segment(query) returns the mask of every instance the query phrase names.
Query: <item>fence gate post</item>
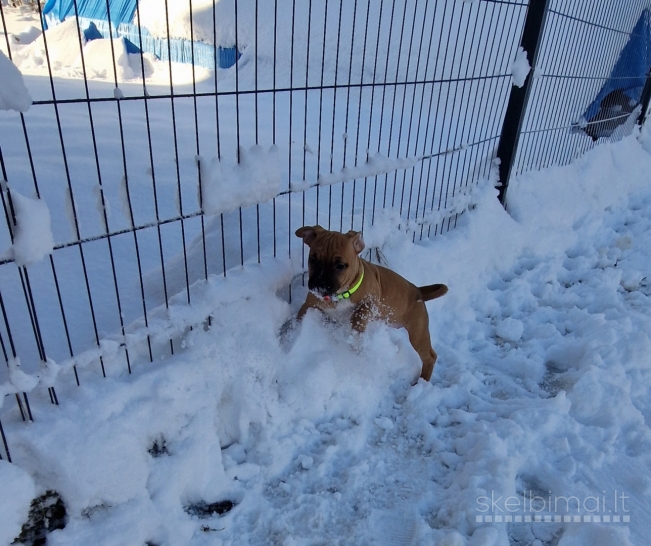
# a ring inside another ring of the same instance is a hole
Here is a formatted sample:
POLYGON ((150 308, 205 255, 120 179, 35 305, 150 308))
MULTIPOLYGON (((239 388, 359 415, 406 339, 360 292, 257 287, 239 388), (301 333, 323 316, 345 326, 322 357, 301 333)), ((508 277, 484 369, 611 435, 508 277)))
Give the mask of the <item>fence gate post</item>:
POLYGON ((646 78, 646 82, 644 87, 642 93, 640 101, 642 106, 642 110, 638 119, 638 123, 641 127, 646 121, 651 101, 651 66, 646 78))
POLYGON ((496 157, 500 158, 499 175, 501 186, 499 190, 499 200, 504 205, 510 176, 520 137, 520 133, 533 80, 533 75, 536 65, 537 56, 547 12, 548 0, 530 0, 527 11, 520 45, 527 54, 527 58, 531 68, 522 87, 512 86, 502 128, 496 157))

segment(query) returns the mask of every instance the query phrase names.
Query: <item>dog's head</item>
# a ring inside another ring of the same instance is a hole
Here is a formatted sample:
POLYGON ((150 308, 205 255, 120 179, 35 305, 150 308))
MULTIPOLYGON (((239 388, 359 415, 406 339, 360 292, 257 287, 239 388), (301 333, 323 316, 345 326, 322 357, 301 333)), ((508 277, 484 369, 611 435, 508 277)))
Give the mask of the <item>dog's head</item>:
POLYGON ((333 231, 329 231, 317 225, 300 227, 295 233, 297 237, 302 238, 304 242, 310 249, 308 263, 308 270, 309 274, 308 289, 322 296, 330 295, 342 292, 350 288, 358 275, 360 264, 358 256, 365 246, 360 232, 350 231, 345 234, 333 231))

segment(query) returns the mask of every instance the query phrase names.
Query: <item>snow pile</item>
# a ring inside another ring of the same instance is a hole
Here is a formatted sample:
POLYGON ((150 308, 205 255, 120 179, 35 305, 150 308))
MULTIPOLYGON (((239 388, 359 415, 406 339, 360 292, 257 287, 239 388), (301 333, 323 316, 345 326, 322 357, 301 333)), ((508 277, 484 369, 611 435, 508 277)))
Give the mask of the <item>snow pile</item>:
MULTIPOLYGON (((72 17, 46 30, 44 37, 35 27, 29 27, 19 35, 14 35, 11 46, 14 62, 24 72, 48 76, 51 67, 54 74, 74 78, 83 78, 85 69, 87 78, 113 81, 117 72, 118 83, 142 78, 143 66, 145 78, 158 82, 169 82, 169 62, 159 61, 152 53, 138 54, 128 54, 124 38, 86 40, 83 30, 78 27, 76 18, 72 17), (50 67, 47 63, 48 55, 50 60, 50 67)), ((176 81, 180 83, 192 80, 192 66, 172 62, 172 70, 176 81)), ((198 81, 205 77, 209 70, 195 66, 195 74, 198 81)))
MULTIPOLYGON (((233 0, 220 0, 214 3, 214 20, 213 16, 213 0, 196 0, 191 3, 173 2, 167 4, 167 10, 164 3, 159 0, 142 0, 134 19, 156 36, 166 38, 169 25, 169 38, 183 38, 230 47, 236 44, 235 23, 235 5, 233 0), (192 29, 190 17, 190 7, 192 11, 192 29)), ((244 46, 254 42, 254 17, 255 3, 250 0, 241 0, 237 2, 238 14, 238 32, 237 41, 244 46)), ((263 16, 260 20, 269 20, 274 8, 272 3, 263 2, 258 9, 263 16)))
POLYGON ((76 18, 71 18, 46 31, 45 35, 40 36, 28 46, 16 52, 16 59, 26 63, 26 67, 39 66, 47 66, 48 57, 51 67, 56 70, 74 65, 81 52, 80 41, 82 49, 86 42, 83 32, 79 31, 76 18))
POLYGON ((0 497, 0 544, 8 546, 20 533, 22 525, 26 521, 31 502, 36 493, 34 482, 28 473, 19 467, 0 459, 0 482, 2 486, 3 493, 0 497))
POLYGON ((516 57, 511 67, 512 81, 513 85, 519 87, 523 86, 531 68, 527 56, 527 52, 520 46, 516 54, 516 57))
POLYGON ((26 266, 36 263, 53 252, 54 242, 51 227, 50 212, 44 200, 24 197, 15 191, 11 190, 11 197, 16 219, 16 224, 12 249, 14 260, 18 266, 26 266))
POLYGON ((35 388, 38 383, 38 377, 27 374, 21 370, 20 360, 17 356, 16 358, 9 359, 8 363, 9 373, 9 381, 13 386, 16 389, 15 392, 29 392, 35 388))
POLYGON ((41 35, 27 47, 21 48, 16 48, 15 55, 18 63, 26 68, 33 68, 38 66, 47 67, 47 56, 49 56, 52 69, 79 76, 83 75, 84 63, 88 78, 113 80, 116 70, 119 82, 134 78, 134 73, 130 64, 130 56, 127 52, 124 37, 112 40, 104 39, 98 39, 87 42, 84 33, 79 29, 76 18, 72 17, 46 31, 45 38, 41 35), (113 55, 115 59, 115 71, 114 69, 113 55))
POLYGON ((27 89, 24 84, 21 72, 4 53, 0 50, 0 110, 13 110, 23 112, 27 111, 32 103, 32 99, 27 89))
POLYGON ((272 146, 267 150, 257 144, 248 150, 243 147, 239 148, 239 162, 234 164, 222 159, 214 158, 209 163, 201 157, 197 157, 201 171, 201 200, 203 211, 207 214, 212 215, 234 210, 239 207, 246 207, 268 201, 275 197, 280 190, 280 169, 277 146, 272 146))
MULTIPOLYGON (((104 39, 91 40, 84 48, 84 54, 83 58, 85 65, 87 76, 90 78, 99 78, 113 80, 117 74, 118 83, 128 80, 133 79, 135 75, 130 64, 129 56, 124 37, 112 40, 104 39)), ((79 69, 82 68, 80 55, 75 62, 75 66, 79 69)))
POLYGON ((27 45, 31 43, 37 39, 42 33, 41 29, 33 25, 27 25, 21 32, 11 35, 11 38, 14 43, 22 45, 27 45))
POLYGON ((222 312, 224 308, 239 301, 250 285, 255 286, 265 286, 271 292, 275 292, 290 283, 293 276, 298 273, 297 266, 288 260, 270 259, 264 263, 248 266, 239 271, 231 271, 228 278, 213 275, 206 281, 195 282, 190 289, 193 302, 189 307, 183 293, 171 298, 168 306, 161 306, 150 311, 147 327, 141 319, 128 326, 124 336, 100 340, 100 346, 58 363, 48 358, 46 362, 41 362, 38 372, 30 374, 24 372, 21 368, 19 357, 8 360, 9 380, 0 384, 0 409, 5 395, 18 392, 31 393, 36 389, 56 386, 58 375, 69 373, 74 368, 82 370, 97 363, 98 359, 114 360, 120 357, 121 346, 125 346, 136 354, 147 341, 167 347, 170 339, 177 338, 189 330, 202 327, 209 318, 222 312))

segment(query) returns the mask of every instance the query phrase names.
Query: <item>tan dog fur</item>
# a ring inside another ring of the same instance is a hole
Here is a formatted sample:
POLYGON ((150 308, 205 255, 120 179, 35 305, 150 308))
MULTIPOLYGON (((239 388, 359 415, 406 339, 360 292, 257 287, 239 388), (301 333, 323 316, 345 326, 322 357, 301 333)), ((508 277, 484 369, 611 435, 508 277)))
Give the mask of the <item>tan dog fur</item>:
POLYGON ((424 301, 443 296, 447 291, 447 287, 441 284, 418 287, 391 270, 371 263, 359 257, 359 253, 365 248, 360 232, 350 231, 346 234, 326 230, 320 226, 304 226, 295 232, 310 248, 308 264, 310 291, 298 314, 298 319, 302 318, 309 308, 317 308, 323 311, 334 308, 342 302, 327 301, 315 294, 341 294, 355 286, 364 271, 363 281, 357 290, 351 294, 349 300, 354 306, 350 324, 357 332, 363 332, 371 319, 380 319, 392 326, 405 327, 412 345, 422 360, 421 379, 430 380, 437 355, 431 345, 428 314, 424 301))

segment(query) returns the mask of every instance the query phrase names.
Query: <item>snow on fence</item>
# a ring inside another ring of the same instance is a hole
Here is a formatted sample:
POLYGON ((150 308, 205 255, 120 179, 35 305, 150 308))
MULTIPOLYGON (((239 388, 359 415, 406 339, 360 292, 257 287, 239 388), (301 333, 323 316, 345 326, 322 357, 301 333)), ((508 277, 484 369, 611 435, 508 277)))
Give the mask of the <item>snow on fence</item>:
MULTIPOLYGON (((60 393, 95 376, 129 372, 136 361, 152 361, 182 349, 180 335, 210 320, 236 286, 264 282, 292 292, 291 280, 304 270, 304 247, 292 232, 301 225, 319 223, 331 229, 368 230, 381 219, 413 233, 414 239, 434 236, 455 227, 460 214, 472 208, 476 194, 497 181, 495 158, 502 159, 501 175, 568 162, 594 145, 593 138, 576 123, 603 87, 649 1, 636 0, 623 5, 604 1, 558 0, 489 0, 425 2, 414 0, 344 0, 340 2, 276 0, 196 0, 192 4, 142 0, 131 23, 142 26, 164 45, 178 39, 201 44, 217 57, 219 47, 233 47, 242 54, 232 68, 211 70, 128 48, 123 39, 90 39, 75 16, 43 32, 42 3, 33 18, 37 28, 17 28, 17 10, 0 3, 6 55, 21 72, 32 100, 30 110, 0 112, 0 159, 4 221, 0 227, 0 242, 6 251, 0 259, 0 344, 7 366, 0 374, 0 458, 12 458, 3 423, 34 419, 29 399, 46 397, 58 405, 60 393)), ((587 124, 615 120, 609 139, 625 134, 648 104, 648 87, 626 113, 587 124)), ((12 77, 0 72, 0 104, 29 106, 30 98, 14 96, 20 86, 12 66, 12 77)))

